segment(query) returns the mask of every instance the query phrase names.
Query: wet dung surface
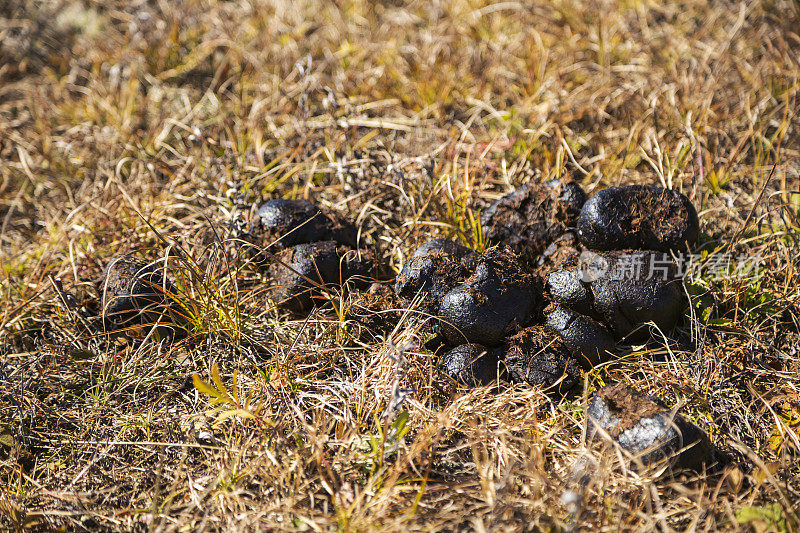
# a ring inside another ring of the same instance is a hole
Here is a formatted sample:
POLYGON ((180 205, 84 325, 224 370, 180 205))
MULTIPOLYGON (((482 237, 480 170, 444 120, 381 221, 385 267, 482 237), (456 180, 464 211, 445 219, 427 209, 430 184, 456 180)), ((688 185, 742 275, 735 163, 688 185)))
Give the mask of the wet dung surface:
POLYGON ((163 291, 164 281, 162 274, 151 264, 132 255, 126 255, 112 258, 102 273, 97 283, 97 289, 100 296, 102 309, 101 313, 104 318, 118 324, 146 320, 146 311, 156 311, 165 304, 165 295, 163 291))
POLYGON ((645 323, 652 322, 664 333, 670 331, 681 317, 686 306, 682 280, 677 277, 675 265, 669 254, 645 251, 617 251, 591 255, 591 260, 570 268, 551 273, 547 281, 547 291, 554 301, 579 313, 588 315, 605 325, 614 335, 616 339, 634 342, 647 339, 651 334, 645 323))
POLYGON ((375 264, 369 254, 362 253, 339 246, 333 240, 312 243, 300 244, 277 253, 276 260, 268 267, 268 275, 272 278, 273 284, 270 296, 279 306, 298 313, 310 310, 314 304, 314 298, 322 293, 320 285, 339 285, 351 277, 358 276, 362 283, 368 283, 375 264))
POLYGON ((525 383, 544 389, 549 389, 555 386, 558 392, 565 393, 574 387, 580 379, 581 372, 579 365, 572 356, 569 348, 557 335, 540 326, 532 326, 521 331, 508 339, 504 345, 504 362, 509 378, 512 382, 525 383))
POLYGON ((696 242, 699 234, 699 222, 697 212, 687 197, 676 191, 659 187, 629 185, 605 189, 595 194, 584 204, 577 222, 578 235, 583 245, 593 250, 645 249, 659 251, 684 251, 696 242))
POLYGON ((500 344, 507 335, 528 324, 538 303, 539 294, 535 287, 533 277, 522 268, 518 257, 508 249, 492 248, 480 258, 473 274, 463 283, 449 292, 444 296, 438 313, 442 320, 441 329, 444 336, 450 343, 457 345, 467 342, 496 346, 500 344))
POLYGON ((327 214, 307 200, 272 199, 260 206, 248 229, 248 234, 252 243, 262 247, 268 247, 275 250, 284 249, 299 244, 330 240, 352 247, 356 247, 356 228, 350 223, 342 220, 336 216, 327 214))
POLYGON ((495 383, 498 377, 498 361, 499 349, 493 349, 477 344, 465 344, 452 349, 442 356, 439 366, 444 373, 462 385, 469 387, 475 387, 495 383))
POLYGON ((554 305, 547 309, 545 323, 546 328, 558 334, 570 350, 573 356, 585 367, 591 367, 608 361, 613 358, 613 354, 616 344, 612 335, 606 327, 590 317, 558 305, 554 305))
POLYGON ((547 288, 550 294, 556 302, 568 305, 574 310, 583 314, 588 314, 593 312, 592 306, 593 300, 593 296, 590 283, 584 281, 582 273, 578 268, 569 268, 562 270, 557 270, 550 273, 547 280, 547 288))
POLYGON ((544 183, 532 183, 526 184, 496 201, 485 210, 482 216, 483 233, 487 243, 491 245, 504 245, 520 253, 522 258, 530 265, 535 265, 538 258, 553 241, 569 229, 575 227, 581 208, 586 200, 586 194, 577 183, 569 181, 552 180, 544 183))
POLYGON ((437 311, 444 295, 464 281, 471 273, 477 262, 477 254, 472 250, 447 239, 433 239, 420 246, 409 261, 405 263, 395 282, 395 291, 403 304, 409 305, 418 294, 422 294, 421 310, 434 315, 437 311))
POLYGON ((619 445, 646 465, 668 460, 673 464, 680 467, 694 469, 711 460, 711 446, 707 435, 698 427, 680 415, 674 413, 657 400, 622 383, 617 383, 603 388, 589 400, 586 414, 587 432, 587 440, 601 439, 598 428, 606 432, 619 445))

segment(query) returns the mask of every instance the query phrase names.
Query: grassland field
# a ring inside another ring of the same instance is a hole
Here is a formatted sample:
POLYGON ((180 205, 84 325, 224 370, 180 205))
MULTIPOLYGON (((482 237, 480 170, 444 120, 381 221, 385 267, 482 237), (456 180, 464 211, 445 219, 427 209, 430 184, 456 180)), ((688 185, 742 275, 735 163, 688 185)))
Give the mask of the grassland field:
POLYGON ((800 531, 800 105, 800 3, 796 0, 313 1, 309 0, 0 0, 0 529, 15 531, 800 531), (575 395, 558 397, 524 385, 450 390, 437 372, 437 356, 426 348, 411 309, 387 304, 381 296, 417 246, 435 236, 483 249, 480 215, 491 202, 525 183, 567 176, 591 194, 613 185, 642 184, 676 188, 690 199, 700 215, 699 260, 710 267, 686 278, 691 303, 673 337, 624 350, 618 359, 585 372, 575 395), (237 232, 269 198, 306 199, 357 224, 359 243, 374 253, 380 266, 374 290, 333 290, 325 304, 300 317, 277 308, 268 297, 269 281, 243 251, 237 232), (614 381, 627 383, 681 409, 729 460, 725 467, 681 474, 632 468, 624 458, 584 444, 584 402, 595 390, 614 381), (166 267, 175 285, 186 336, 171 339, 148 325, 112 330, 98 326, 97 278, 111 257, 131 252, 166 267), (759 269, 747 276, 729 275, 739 263, 757 257, 759 269), (574 490, 574 464, 595 465, 574 490))

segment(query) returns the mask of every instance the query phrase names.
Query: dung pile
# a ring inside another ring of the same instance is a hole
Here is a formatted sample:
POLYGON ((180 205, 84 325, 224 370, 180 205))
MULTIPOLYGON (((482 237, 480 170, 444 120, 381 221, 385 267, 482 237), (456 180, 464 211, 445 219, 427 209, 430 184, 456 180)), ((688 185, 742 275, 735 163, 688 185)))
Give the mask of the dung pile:
POLYGON ((551 180, 541 184, 529 183, 504 196, 492 204, 485 210, 481 219, 484 237, 489 245, 500 245, 513 249, 529 264, 534 264, 550 244, 570 229, 574 228, 586 199, 586 194, 577 183, 570 181, 551 180))
MULTIPOLYGON (((546 284, 547 292, 554 304, 548 311, 547 323, 572 343, 580 342, 584 336, 576 333, 576 329, 586 330, 586 336, 599 335, 607 342, 607 335, 619 342, 642 342, 654 334, 665 334, 675 327, 687 305, 682 279, 670 253, 688 250, 696 241, 699 233, 699 224, 696 211, 688 199, 677 191, 656 187, 633 185, 610 188, 599 192, 585 202, 577 221, 577 237, 584 250, 577 258, 573 257, 548 274, 546 284)), ((602 362, 602 357, 593 362, 602 362)))
POLYGON ((364 250, 358 250, 356 240, 357 233, 354 224, 325 212, 306 200, 272 199, 263 204, 251 221, 246 235, 255 261, 265 268, 272 285, 269 292, 270 298, 280 307, 297 313, 308 312, 332 286, 340 286, 350 279, 362 284, 374 275, 375 263, 373 255, 364 250))
MULTIPOLYGON (((588 198, 576 183, 556 181, 525 185, 492 204, 482 215, 483 233, 491 247, 482 254, 451 241, 436 238, 421 245, 399 273, 394 288, 403 305, 414 306, 433 323, 447 349, 440 361, 441 372, 464 387, 498 385, 500 381, 526 383, 554 393, 565 394, 580 381, 581 371, 612 359, 618 343, 644 342, 654 335, 666 335, 679 323, 687 304, 682 279, 670 253, 688 251, 700 233, 697 213, 687 198, 676 191, 655 187, 632 186, 608 188, 588 198)), ((710 439, 695 425, 651 397, 620 384, 603 388, 590 400, 587 412, 587 439, 610 441, 643 465, 663 463, 697 469, 711 459, 710 439)))
POLYGON ((152 264, 133 254, 114 256, 104 269, 96 283, 101 307, 100 317, 109 325, 121 327, 155 322, 167 307, 167 292, 171 292, 171 284, 164 274, 152 264))
POLYGON ((553 180, 540 184, 527 184, 496 201, 482 214, 483 234, 492 246, 483 255, 449 240, 435 239, 422 245, 405 265, 396 280, 395 291, 405 306, 416 304, 419 311, 432 318, 443 341, 451 347, 441 362, 446 374, 469 386, 502 379, 567 390, 576 382, 580 367, 588 368, 612 359, 617 343, 643 342, 654 334, 666 334, 679 322, 686 305, 682 280, 669 252, 686 250, 698 237, 698 217, 689 200, 678 192, 656 187, 633 186, 608 188, 589 198, 575 182, 553 180))

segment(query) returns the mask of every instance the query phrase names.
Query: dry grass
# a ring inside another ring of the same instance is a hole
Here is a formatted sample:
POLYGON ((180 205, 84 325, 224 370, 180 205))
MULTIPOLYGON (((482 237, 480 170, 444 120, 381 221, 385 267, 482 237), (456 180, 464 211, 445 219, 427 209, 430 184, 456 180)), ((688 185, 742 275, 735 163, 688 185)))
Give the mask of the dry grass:
POLYGON ((0 296, 0 528, 183 530, 682 530, 753 529, 800 530, 800 408, 798 231, 800 227, 800 4, 786 0, 741 1, 557 0, 550 2, 400 2, 26 1, 0 0, 0 296), (677 334, 679 345, 651 345, 587 375, 579 396, 557 400, 525 387, 452 393, 444 388, 406 313, 396 313, 385 332, 364 326, 357 318, 366 294, 352 293, 300 320, 268 308, 260 274, 239 257, 232 228, 254 203, 271 196, 306 197, 358 221, 362 242, 379 252, 388 279, 418 243, 431 235, 452 236, 477 247, 482 241, 470 220, 487 202, 526 180, 558 175, 565 169, 590 191, 613 184, 644 183, 679 187, 700 207, 704 246, 711 256, 761 253, 764 267, 757 281, 694 279, 692 313, 677 334), (708 431, 719 450, 731 456, 737 468, 680 478, 630 470, 616 458, 582 446, 583 397, 610 380, 628 381, 675 405, 708 431), (87 320, 96 309, 93 280, 110 256, 137 249, 179 277, 192 335, 173 344, 148 331, 106 335, 87 320), (570 477, 577 459, 597 461, 583 486, 570 477))

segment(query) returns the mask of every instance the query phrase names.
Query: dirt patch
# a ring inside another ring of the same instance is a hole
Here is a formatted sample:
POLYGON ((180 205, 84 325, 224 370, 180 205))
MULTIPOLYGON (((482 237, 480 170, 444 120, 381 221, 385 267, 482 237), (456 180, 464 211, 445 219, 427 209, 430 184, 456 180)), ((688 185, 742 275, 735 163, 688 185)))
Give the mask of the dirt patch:
POLYGON ((679 192, 665 188, 636 185, 606 188, 593 196, 584 204, 577 225, 579 238, 586 247, 595 250, 614 250, 631 248, 661 251, 685 251, 695 243, 699 234, 699 222, 697 212, 689 200, 679 192))
POLYGON ((518 252, 527 265, 536 265, 540 256, 554 240, 575 226, 581 208, 586 199, 586 194, 577 183, 569 181, 552 180, 544 183, 530 183, 523 186, 496 201, 483 213, 482 222, 484 236, 488 244, 506 246, 518 252))
MULTIPOLYGON (((614 438, 633 427, 643 419, 652 417, 665 411, 666 407, 655 398, 635 390, 623 383, 617 383, 599 390, 595 397, 603 401, 610 417, 614 422, 609 422, 607 432, 614 438)), ((603 415, 602 420, 607 419, 603 415)))
POLYGON ((583 248, 576 236, 573 232, 568 232, 559 237, 544 250, 533 268, 533 273, 541 279, 546 280, 551 272, 558 270, 571 263, 576 265, 583 248))
MULTIPOLYGON (((402 316, 402 309, 395 292, 389 284, 376 282, 366 289, 357 289, 350 292, 351 298, 347 316, 372 336, 384 335, 393 329, 402 316)), ((364 334, 358 337, 363 338, 364 334)))

